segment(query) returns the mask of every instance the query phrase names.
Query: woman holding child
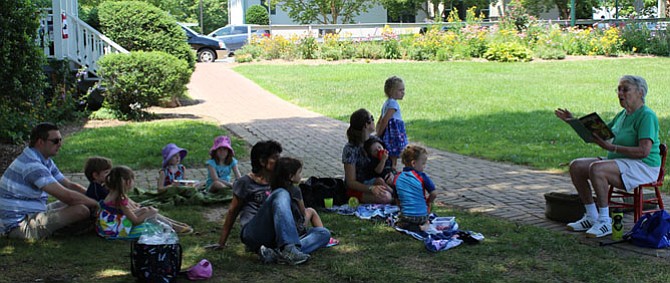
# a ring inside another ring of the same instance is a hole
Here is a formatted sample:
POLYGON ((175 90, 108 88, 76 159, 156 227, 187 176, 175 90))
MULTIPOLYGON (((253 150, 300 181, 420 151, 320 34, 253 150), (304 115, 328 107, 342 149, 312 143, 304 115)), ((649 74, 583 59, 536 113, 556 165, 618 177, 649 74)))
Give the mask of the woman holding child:
MULTIPOLYGON (((586 231, 587 237, 602 237, 612 233, 612 220, 609 215, 608 198, 609 185, 630 191, 639 185, 656 180, 659 173, 661 161, 659 151, 659 122, 655 112, 645 105, 645 98, 648 88, 646 81, 642 77, 626 75, 620 78, 617 90, 619 104, 624 108, 608 124, 615 136, 611 142, 605 140, 594 134, 593 139, 598 146, 608 151, 607 157, 578 158, 571 162, 569 171, 574 185, 586 210, 584 217, 576 222, 567 224, 567 229, 573 231, 586 231), (596 193, 597 204, 593 201, 592 190, 596 193)), ((568 110, 559 108, 555 111, 555 115, 566 122, 575 118, 568 110)))
POLYGON ((342 162, 344 166, 345 178, 345 182, 347 189, 347 194, 351 197, 355 197, 362 203, 372 203, 389 204, 392 200, 392 189, 386 185, 383 179, 377 178, 369 180, 365 180, 366 173, 365 170, 369 167, 370 159, 365 152, 364 145, 365 142, 375 130, 375 125, 373 116, 365 109, 359 109, 350 115, 350 124, 347 130, 347 135, 348 143, 344 145, 342 156, 342 162))
POLYGON ((263 263, 279 262, 294 265, 303 263, 309 259, 312 252, 327 245, 330 238, 330 232, 326 229, 310 229, 305 236, 299 237, 291 210, 291 195, 285 190, 270 191, 270 178, 282 151, 281 145, 275 141, 260 141, 253 146, 250 155, 252 172, 236 180, 233 185, 233 197, 223 227, 217 248, 221 248, 226 245, 231 229, 238 215, 240 215, 241 233, 241 240, 248 249, 258 254, 263 263))

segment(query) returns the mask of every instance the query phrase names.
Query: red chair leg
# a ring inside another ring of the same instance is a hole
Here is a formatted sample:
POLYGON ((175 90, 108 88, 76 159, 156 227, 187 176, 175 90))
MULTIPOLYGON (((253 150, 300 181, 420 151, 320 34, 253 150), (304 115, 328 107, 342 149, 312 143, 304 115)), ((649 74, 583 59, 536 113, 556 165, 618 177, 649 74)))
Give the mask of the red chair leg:
POLYGON ((644 199, 643 190, 641 187, 638 187, 634 189, 634 203, 635 201, 634 208, 634 221, 637 222, 637 220, 641 217, 643 208, 644 199))
POLYGON ((659 187, 655 187, 655 191, 658 205, 658 207, 660 210, 664 210, 664 206, 663 201, 661 195, 660 189, 659 187))

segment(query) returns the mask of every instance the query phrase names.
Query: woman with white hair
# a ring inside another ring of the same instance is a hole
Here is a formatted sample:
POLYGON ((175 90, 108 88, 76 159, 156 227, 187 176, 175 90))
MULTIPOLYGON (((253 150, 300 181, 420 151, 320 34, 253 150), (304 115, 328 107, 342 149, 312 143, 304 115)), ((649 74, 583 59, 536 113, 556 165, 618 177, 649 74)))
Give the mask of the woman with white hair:
MULTIPOLYGON (((659 147, 659 122, 655 112, 645 105, 645 99, 648 89, 646 81, 642 77, 626 75, 619 79, 617 91, 619 103, 624 109, 615 116, 608 124, 615 136, 612 141, 606 141, 594 133, 593 140, 597 145, 608 151, 607 157, 578 158, 571 162, 569 171, 573 183, 586 209, 586 213, 583 218, 575 222, 567 224, 567 229, 573 231, 586 231, 587 237, 600 237, 612 234, 612 220, 609 215, 608 200, 609 185, 631 192, 638 185, 655 181, 659 173, 661 162, 659 147), (592 190, 596 195, 596 202, 594 203, 592 190)), ((555 109, 555 115, 566 122, 574 117, 567 109, 555 109)))

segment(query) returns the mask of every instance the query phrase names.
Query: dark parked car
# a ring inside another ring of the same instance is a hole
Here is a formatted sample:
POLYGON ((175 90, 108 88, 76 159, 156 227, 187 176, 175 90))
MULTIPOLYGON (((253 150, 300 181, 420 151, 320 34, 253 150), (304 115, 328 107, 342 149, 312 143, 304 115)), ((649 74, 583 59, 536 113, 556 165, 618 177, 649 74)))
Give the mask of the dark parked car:
POLYGON ((182 23, 178 23, 186 33, 188 42, 191 47, 197 52, 197 60, 200 62, 213 62, 220 58, 225 58, 228 56, 229 52, 224 42, 218 39, 205 35, 199 34, 186 26, 182 23))
POLYGON ((252 35, 259 36, 270 36, 269 30, 256 29, 251 27, 250 25, 228 25, 218 29, 210 33, 209 36, 214 37, 218 39, 223 40, 230 52, 233 53, 238 49, 247 44, 249 39, 252 35))

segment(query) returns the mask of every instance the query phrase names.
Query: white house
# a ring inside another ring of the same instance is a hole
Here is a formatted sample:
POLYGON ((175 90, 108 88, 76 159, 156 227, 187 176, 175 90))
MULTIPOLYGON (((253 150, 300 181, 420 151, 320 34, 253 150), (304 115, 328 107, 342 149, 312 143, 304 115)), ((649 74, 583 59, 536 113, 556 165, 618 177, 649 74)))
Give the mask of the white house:
MULTIPOLYGON (((267 7, 266 0, 228 0, 229 24, 246 24, 245 13, 248 8, 253 5, 259 5, 267 7)), ((353 19, 355 23, 384 23, 388 22, 387 13, 386 9, 379 5, 377 5, 369 10, 367 13, 362 13, 353 19)), ((273 25, 286 25, 297 24, 288 15, 288 13, 281 9, 281 5, 277 4, 270 12, 270 23, 273 25)), ((411 19, 411 17, 405 19, 405 22, 425 22, 427 17, 421 10, 418 15, 411 19)))

